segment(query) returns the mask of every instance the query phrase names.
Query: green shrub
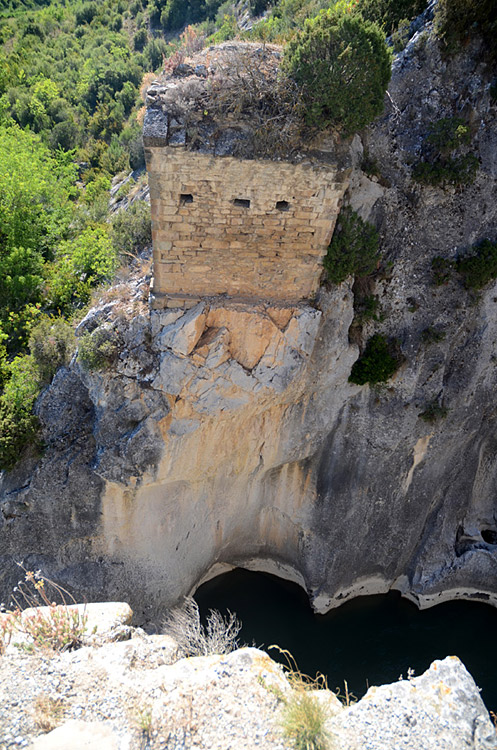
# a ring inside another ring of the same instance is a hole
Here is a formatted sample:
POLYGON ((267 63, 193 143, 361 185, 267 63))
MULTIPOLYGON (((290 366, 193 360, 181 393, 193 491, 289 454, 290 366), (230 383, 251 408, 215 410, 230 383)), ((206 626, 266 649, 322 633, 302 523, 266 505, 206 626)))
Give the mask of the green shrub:
POLYGON ((431 264, 433 279, 436 286, 440 286, 445 285, 449 282, 453 266, 453 262, 440 256, 435 256, 432 260, 431 264))
POLYGON ((462 275, 464 284, 469 289, 477 290, 483 288, 491 281, 497 278, 497 242, 492 242, 488 240, 484 240, 475 248, 475 252, 471 255, 458 259, 456 263, 456 270, 462 275))
POLYGON ((340 213, 334 233, 326 255, 323 261, 323 265, 327 272, 328 278, 332 283, 338 284, 344 281, 349 275, 360 276, 365 276, 373 272, 378 265, 379 257, 379 250, 378 235, 373 225, 363 221, 356 212, 349 207, 344 207, 340 213))
POLYGON ((473 34, 481 35, 485 41, 491 59, 495 59, 497 55, 496 39, 497 35, 497 5, 494 0, 440 0, 436 6, 435 21, 435 29, 449 54, 454 54, 461 50, 468 38, 473 34))
POLYGON ((52 308, 69 313, 74 305, 81 306, 87 304, 90 298, 92 287, 111 279, 117 264, 117 255, 112 245, 107 229, 103 227, 89 227, 72 240, 60 243, 55 261, 51 266, 48 272, 48 285, 47 294, 52 308))
POLYGON ((370 21, 374 21, 384 28, 385 32, 389 34, 397 28, 402 20, 410 21, 424 11, 427 5, 427 0, 358 0, 357 8, 365 19, 370 21))
POLYGON ((135 255, 152 243, 150 207, 148 204, 141 201, 135 201, 125 210, 119 211, 114 217, 112 221, 111 237, 112 243, 116 253, 122 255, 135 255))
POLYGON ((461 149, 470 144, 471 140, 471 133, 469 127, 461 118, 443 118, 433 124, 423 143, 423 159, 413 167, 413 179, 423 184, 435 186, 442 186, 451 185, 460 186, 469 184, 474 181, 479 165, 478 159, 474 153, 461 153, 461 149))
POLYGON ((364 297, 360 297, 357 301, 354 298, 354 320, 355 324, 360 325, 371 320, 377 321, 381 320, 383 316, 381 312, 379 298, 375 295, 371 294, 364 297))
POLYGON ((448 408, 441 405, 435 400, 428 404, 425 410, 418 415, 422 420, 427 422, 432 423, 438 420, 447 416, 448 412, 448 408))
POLYGON ((443 118, 437 121, 433 124, 427 137, 427 142, 433 145, 439 152, 449 152, 461 146, 471 143, 471 133, 469 127, 462 118, 450 117, 452 118, 443 118))
POLYGON ((39 421, 32 411, 33 406, 40 389, 38 373, 33 359, 28 355, 16 357, 9 366, 10 377, 5 384, 3 393, 0 398, 0 470, 11 470, 19 459, 25 447, 29 444, 36 444, 39 427, 39 421))
POLYGON ((306 21, 304 28, 286 47, 284 55, 284 68, 303 90, 303 100, 306 107, 306 120, 309 125, 321 128, 333 125, 346 137, 363 128, 382 112, 384 95, 391 75, 391 54, 386 45, 384 36, 376 24, 365 21, 358 15, 327 10, 306 21))
POLYGON ((90 333, 83 334, 79 340, 78 349, 78 358, 84 369, 89 371, 96 370, 103 370, 110 367, 116 359, 118 352, 118 344, 115 334, 111 330, 101 327, 90 333))
POLYGON ((350 382, 360 385, 368 383, 373 384, 387 381, 396 371, 400 364, 400 359, 397 352, 398 342, 394 341, 388 341, 382 334, 375 334, 368 340, 363 354, 354 364, 349 379, 350 382))
POLYGON ((445 332, 432 326, 429 326, 423 330, 421 336, 424 343, 429 344, 434 343, 438 343, 444 340, 446 336, 445 332))
POLYGON ((64 318, 52 318, 45 316, 32 328, 29 340, 29 348, 41 381, 46 383, 50 382, 58 368, 68 365, 76 346, 73 328, 64 318))

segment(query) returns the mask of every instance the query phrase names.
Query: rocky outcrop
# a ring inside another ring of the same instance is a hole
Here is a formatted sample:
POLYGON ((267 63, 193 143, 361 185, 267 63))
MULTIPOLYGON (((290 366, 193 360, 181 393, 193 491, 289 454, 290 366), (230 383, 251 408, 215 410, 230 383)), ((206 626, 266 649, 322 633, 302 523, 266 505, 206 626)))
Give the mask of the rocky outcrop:
POLYGON ((130 297, 103 304, 83 322, 81 330, 106 330, 118 353, 111 370, 85 373, 76 361, 60 372, 37 403, 46 446, 43 457, 26 461, 1 482, 0 544, 1 584, 5 598, 18 577, 14 562, 20 558, 89 599, 117 598, 131 601, 137 618, 154 617, 210 576, 236 565, 268 571, 296 581, 306 589, 316 610, 324 611, 355 595, 397 589, 424 607, 457 596, 496 603, 497 518, 495 509, 496 459, 495 366, 497 334, 496 289, 492 283, 477 297, 466 291, 455 275, 445 286, 434 286, 430 263, 436 254, 452 259, 482 237, 497 237, 496 162, 496 108, 476 41, 460 56, 444 61, 428 28, 418 32, 396 60, 384 116, 350 148, 352 204, 379 227, 386 264, 370 283, 381 304, 381 320, 363 323, 361 345, 374 331, 398 338, 405 363, 385 387, 354 386, 347 379, 360 348, 348 338, 354 314, 352 280, 331 289, 321 288, 315 307, 233 304, 207 297, 189 311, 170 309, 149 314, 130 297), (463 189, 422 187, 412 179, 412 165, 421 157, 424 139, 434 120, 463 113, 471 124, 472 147, 480 160, 475 182, 463 189), (419 418, 433 401, 447 408, 447 416, 431 423, 419 418))
MULTIPOLYGON (((46 652, 29 655, 11 650, 2 657, 0 676, 0 730, 5 748, 29 746, 33 750, 100 748, 108 750, 134 750, 146 746, 153 750, 183 746, 222 750, 230 748, 285 750, 294 746, 284 732, 285 707, 301 695, 302 685, 287 678, 281 666, 272 661, 267 654, 254 648, 243 648, 226 655, 215 655, 176 660, 177 645, 168 635, 147 635, 137 629, 127 641, 95 646, 49 656, 46 652)), ((455 656, 436 662, 421 676, 370 689, 363 699, 346 707, 329 690, 312 690, 312 699, 322 705, 329 748, 389 750, 405 747, 414 750, 497 750, 497 735, 473 679, 455 656)))

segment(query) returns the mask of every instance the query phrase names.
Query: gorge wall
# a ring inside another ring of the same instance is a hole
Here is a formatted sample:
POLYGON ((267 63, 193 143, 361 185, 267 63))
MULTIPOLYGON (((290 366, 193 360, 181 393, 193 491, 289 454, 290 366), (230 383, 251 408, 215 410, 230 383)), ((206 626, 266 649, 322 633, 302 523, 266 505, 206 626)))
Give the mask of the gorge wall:
POLYGON ((363 324, 363 340, 376 331, 399 338, 405 362, 391 381, 383 387, 355 386, 347 380, 360 349, 348 335, 354 315, 352 280, 319 291, 315 305, 235 302, 203 297, 192 309, 147 310, 144 280, 132 282, 95 308, 80 325, 79 332, 105 331, 119 351, 113 369, 86 373, 76 360, 58 374, 37 402, 46 447, 42 457, 26 457, 12 473, 1 477, 0 551, 2 600, 19 577, 14 561, 22 559, 92 601, 103 597, 129 601, 140 619, 156 616, 207 577, 234 565, 274 572, 304 585, 316 609, 323 611, 354 595, 398 589, 424 607, 450 597, 471 597, 495 604, 497 592, 496 429, 497 288, 491 283, 477 298, 465 289, 455 275, 443 286, 434 286, 430 264, 435 255, 452 258, 483 237, 497 237, 497 117, 487 72, 476 43, 450 62, 441 58, 435 39, 424 28, 396 58, 384 115, 361 137, 347 143, 351 206, 378 226, 386 266, 372 282, 383 316, 363 324), (411 176, 431 122, 463 112, 472 122, 472 145, 480 161, 475 183, 461 190, 421 187, 411 176), (449 409, 445 418, 428 424, 418 416, 435 400, 449 409), (365 169, 366 158, 376 162, 379 175, 365 169), (426 337, 427 328, 443 332, 444 336, 426 337))

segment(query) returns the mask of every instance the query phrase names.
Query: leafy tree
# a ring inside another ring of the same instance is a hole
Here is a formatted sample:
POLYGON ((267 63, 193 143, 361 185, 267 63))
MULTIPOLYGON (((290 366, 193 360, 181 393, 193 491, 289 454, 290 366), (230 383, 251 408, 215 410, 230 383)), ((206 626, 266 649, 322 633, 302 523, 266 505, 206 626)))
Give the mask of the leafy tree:
POLYGON ((306 21, 304 28, 286 47, 284 57, 284 65, 288 73, 303 89, 303 97, 307 110, 306 117, 308 124, 321 128, 333 125, 346 137, 370 123, 383 110, 383 99, 391 75, 391 55, 386 45, 384 36, 376 24, 364 21, 360 16, 328 10, 320 12, 315 18, 306 21))
POLYGON ((0 397, 0 470, 10 470, 16 463, 27 444, 35 442, 39 426, 38 419, 32 412, 34 402, 39 392, 38 374, 33 360, 30 355, 16 357, 10 365, 10 378, 5 384, 3 393, 0 397))
POLYGON ((117 258, 106 229, 102 227, 89 227, 73 239, 60 243, 55 260, 48 272, 48 285, 47 294, 49 303, 52 308, 65 313, 69 313, 73 306, 82 306, 89 301, 92 287, 102 282, 110 280, 117 264, 117 258))

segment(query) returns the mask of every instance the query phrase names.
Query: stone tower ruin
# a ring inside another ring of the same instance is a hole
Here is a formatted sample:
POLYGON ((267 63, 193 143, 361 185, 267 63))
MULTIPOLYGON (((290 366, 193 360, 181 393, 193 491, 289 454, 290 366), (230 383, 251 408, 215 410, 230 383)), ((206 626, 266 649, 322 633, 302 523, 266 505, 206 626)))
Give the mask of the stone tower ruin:
POLYGON ((154 308, 192 306, 202 297, 222 297, 238 300, 263 300, 288 304, 311 298, 317 290, 322 270, 322 260, 330 241, 347 181, 345 172, 338 167, 335 154, 323 149, 288 148, 288 153, 259 153, 260 133, 255 132, 246 113, 234 117, 213 116, 209 102, 223 72, 230 78, 225 86, 233 85, 233 67, 241 63, 265 70, 264 85, 269 85, 276 74, 280 52, 274 47, 262 49, 255 44, 226 44, 197 56, 195 65, 181 64, 164 82, 156 82, 147 92, 148 105, 143 134, 150 189, 154 259, 152 302, 154 308))

